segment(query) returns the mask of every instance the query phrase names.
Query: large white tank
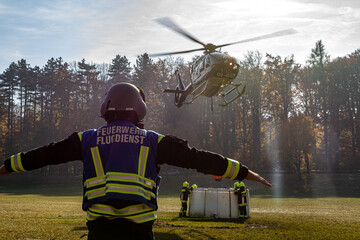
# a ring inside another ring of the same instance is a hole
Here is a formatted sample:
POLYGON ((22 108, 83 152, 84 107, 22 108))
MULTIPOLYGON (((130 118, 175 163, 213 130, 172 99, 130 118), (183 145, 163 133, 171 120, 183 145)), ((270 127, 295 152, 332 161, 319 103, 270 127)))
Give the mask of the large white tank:
MULTIPOLYGON (((237 195, 234 194, 234 189, 232 188, 229 189, 225 188, 197 188, 192 190, 189 199, 189 211, 188 215, 191 217, 204 217, 227 218, 238 218, 239 213, 238 206, 238 200, 237 195)), ((247 190, 247 196, 248 200, 247 211, 249 218, 250 216, 250 197, 249 190, 247 190)))
POLYGON ((205 192, 206 192, 204 188, 196 188, 192 190, 190 195, 189 198, 189 214, 188 214, 190 217, 190 212, 192 217, 204 217, 205 215, 205 192))

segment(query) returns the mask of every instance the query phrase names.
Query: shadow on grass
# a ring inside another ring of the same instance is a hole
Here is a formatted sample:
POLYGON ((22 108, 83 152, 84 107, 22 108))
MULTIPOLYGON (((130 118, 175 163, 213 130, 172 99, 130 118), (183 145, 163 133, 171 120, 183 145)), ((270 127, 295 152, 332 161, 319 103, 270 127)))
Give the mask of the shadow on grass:
POLYGON ((183 240, 185 239, 181 237, 176 234, 172 233, 154 233, 155 237, 156 240, 183 240))
POLYGON ((80 226, 82 227, 74 227, 73 226, 72 231, 86 231, 89 229, 85 226, 80 226))

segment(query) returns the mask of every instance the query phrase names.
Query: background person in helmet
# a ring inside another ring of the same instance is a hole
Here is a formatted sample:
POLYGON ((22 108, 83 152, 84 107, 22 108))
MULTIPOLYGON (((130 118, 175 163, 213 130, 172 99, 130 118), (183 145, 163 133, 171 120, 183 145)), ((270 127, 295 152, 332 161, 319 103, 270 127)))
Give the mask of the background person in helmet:
POLYGON ((235 190, 234 192, 238 197, 239 216, 241 218, 247 218, 248 216, 246 207, 248 203, 247 194, 246 195, 247 191, 244 182, 235 182, 234 185, 235 190))
POLYGON ((181 208, 180 210, 179 217, 186 217, 187 208, 188 204, 187 203, 189 195, 194 188, 197 188, 197 186, 196 184, 192 184, 191 188, 190 186, 189 188, 189 184, 186 180, 183 184, 183 186, 180 193, 181 208))
POLYGON ((196 169, 200 172, 237 180, 247 179, 257 181, 266 185, 271 186, 266 180, 237 161, 215 153, 191 148, 186 141, 170 135, 163 135, 143 129, 142 121, 147 111, 144 95, 140 89, 130 83, 119 83, 109 89, 101 106, 101 115, 108 123, 98 129, 92 129, 82 132, 75 132, 66 139, 23 153, 19 153, 8 158, 0 168, 0 174, 37 169, 46 166, 78 160, 83 162, 83 177, 84 181, 83 210, 87 212, 88 239, 153 239, 152 225, 156 217, 158 188, 161 178, 158 174, 160 164, 166 164, 186 168, 196 169))
POLYGON ((189 184, 186 180, 183 184, 183 186, 180 193, 181 208, 180 210, 179 217, 186 217, 187 207, 188 195, 189 197, 190 191, 189 184))

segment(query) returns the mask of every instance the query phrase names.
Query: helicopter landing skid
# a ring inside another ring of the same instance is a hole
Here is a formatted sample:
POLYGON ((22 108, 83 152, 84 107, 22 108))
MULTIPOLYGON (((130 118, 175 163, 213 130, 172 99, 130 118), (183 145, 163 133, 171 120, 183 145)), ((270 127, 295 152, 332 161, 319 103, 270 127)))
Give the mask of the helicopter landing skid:
POLYGON ((238 88, 243 85, 241 84, 229 84, 233 87, 231 89, 226 92, 225 92, 221 94, 220 95, 223 100, 224 103, 218 105, 224 107, 228 105, 235 100, 244 94, 246 89, 246 85, 245 84, 241 90, 238 88), (229 100, 228 100, 225 98, 234 92, 235 90, 236 95, 232 98, 229 100))

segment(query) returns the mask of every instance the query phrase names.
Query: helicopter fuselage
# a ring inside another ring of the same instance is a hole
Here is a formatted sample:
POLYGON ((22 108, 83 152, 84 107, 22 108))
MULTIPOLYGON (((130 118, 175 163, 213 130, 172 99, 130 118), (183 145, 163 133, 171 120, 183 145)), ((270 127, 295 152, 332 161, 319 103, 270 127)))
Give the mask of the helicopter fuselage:
POLYGON ((185 88, 178 71, 175 72, 178 83, 176 89, 164 89, 164 92, 171 93, 175 93, 175 106, 180 107, 184 104, 190 104, 200 96, 211 97, 221 95, 225 103, 220 105, 225 106, 234 100, 239 97, 244 93, 245 88, 243 85, 242 92, 236 89, 242 84, 234 84, 233 82, 239 71, 239 65, 234 58, 225 53, 219 52, 207 52, 196 60, 190 69, 190 77, 191 81, 185 88), (235 90, 237 91, 236 96, 229 100, 225 99, 226 96, 235 90), (231 89, 225 93, 223 89, 230 85, 233 85, 231 89), (187 99, 190 94, 191 98, 187 99))
POLYGON ((217 96, 227 86, 235 79, 238 73, 239 69, 239 65, 234 58, 225 53, 217 52, 210 53, 206 53, 197 60, 190 69, 191 81, 187 88, 192 86, 192 92, 193 98, 197 98, 199 96, 204 96, 208 97, 217 96))

